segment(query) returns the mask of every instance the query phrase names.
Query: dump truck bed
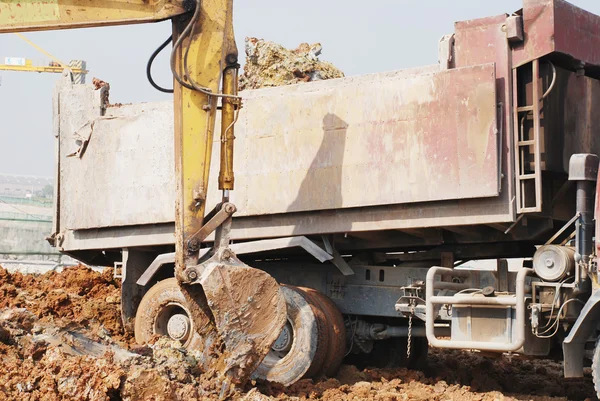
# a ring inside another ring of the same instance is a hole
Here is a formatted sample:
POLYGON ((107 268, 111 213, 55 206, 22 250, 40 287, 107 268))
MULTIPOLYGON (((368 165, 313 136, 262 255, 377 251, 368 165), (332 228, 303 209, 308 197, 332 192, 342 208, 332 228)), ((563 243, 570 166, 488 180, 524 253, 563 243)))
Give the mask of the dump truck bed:
MULTIPOLYGON (((550 238, 574 213, 568 185, 568 164, 572 153, 600 154, 600 142, 590 128, 596 124, 600 85, 595 77, 599 64, 595 53, 578 54, 581 48, 569 45, 562 21, 580 18, 590 32, 596 30, 598 18, 561 0, 526 0, 520 12, 455 23, 455 33, 439 41, 439 65, 242 92, 243 106, 236 125, 235 161, 236 187, 230 200, 238 207, 231 237, 237 242, 278 237, 335 235, 337 249, 357 251, 365 249, 405 250, 441 245, 504 243, 505 249, 516 249, 516 244, 532 247, 550 238), (585 69, 572 69, 576 59, 585 69)), ((107 86, 97 89, 64 81, 57 87, 54 98, 58 188, 54 223, 55 245, 69 253, 143 246, 174 245, 175 185, 172 102, 108 106, 107 86)), ((218 148, 214 147, 210 186, 205 190, 209 209, 221 200, 217 188, 218 148)), ((596 36, 579 32, 573 41, 592 42, 596 36)), ((495 249, 484 254, 500 256, 495 249)))

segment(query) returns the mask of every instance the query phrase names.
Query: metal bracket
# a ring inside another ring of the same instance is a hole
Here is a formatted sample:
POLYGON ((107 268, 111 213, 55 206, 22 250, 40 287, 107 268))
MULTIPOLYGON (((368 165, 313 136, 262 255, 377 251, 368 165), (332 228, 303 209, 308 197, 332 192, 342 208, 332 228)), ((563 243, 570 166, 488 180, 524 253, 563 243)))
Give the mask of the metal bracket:
POLYGON ((328 236, 323 235, 322 237, 326 252, 333 256, 333 258, 331 261, 339 270, 344 276, 354 275, 355 273, 354 271, 342 257, 339 253, 334 247, 332 242, 328 236))
POLYGON ((514 15, 507 17, 506 22, 503 26, 503 30, 506 34, 507 40, 511 43, 519 43, 523 42, 524 38, 523 20, 522 16, 517 15, 514 15))
POLYGON ((545 243, 545 245, 549 245, 553 243, 559 236, 563 234, 563 232, 567 229, 581 217, 581 213, 578 212, 574 217, 570 220, 556 233, 545 243))
POLYGON ((214 231, 223 225, 235 212, 237 210, 234 204, 230 203, 221 204, 219 204, 207 217, 212 216, 207 223, 202 226, 202 228, 189 237, 187 244, 189 253, 197 253, 200 249, 201 243, 214 231))
POLYGON ((122 279, 123 277, 123 262, 114 262, 113 271, 113 278, 116 279, 122 279))
POLYGON ((401 287, 403 294, 396 302, 395 307, 396 311, 401 312, 407 319, 410 315, 414 315, 423 321, 425 321, 426 302, 423 298, 425 286, 423 281, 418 281, 412 285, 401 287))
MULTIPOLYGON (((334 256, 329 253, 321 247, 304 236, 288 237, 245 242, 228 245, 231 250, 238 255, 298 247, 303 249, 322 263, 329 261, 334 262, 334 256)), ((175 263, 175 253, 160 254, 150 265, 143 274, 137 281, 137 284, 143 286, 147 285, 164 264, 175 263)), ((206 248, 200 250, 198 254, 199 258, 204 258, 212 249, 206 248)), ((341 262, 345 263, 343 258, 341 262)), ((351 271, 352 269, 348 266, 351 271)))

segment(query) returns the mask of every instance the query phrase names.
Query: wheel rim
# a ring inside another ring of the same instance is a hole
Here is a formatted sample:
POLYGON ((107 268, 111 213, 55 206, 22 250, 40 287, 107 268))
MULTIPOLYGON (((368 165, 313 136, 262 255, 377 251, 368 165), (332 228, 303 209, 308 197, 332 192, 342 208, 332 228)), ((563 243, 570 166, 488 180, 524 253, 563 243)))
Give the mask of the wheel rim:
POLYGON ((293 345, 294 339, 294 328, 292 322, 288 319, 279 336, 273 345, 269 353, 265 358, 265 361, 271 361, 273 365, 279 360, 285 357, 290 351, 293 345))
POLYGON ((154 323, 154 333, 158 335, 167 337, 172 340, 179 341, 185 345, 189 342, 193 328, 192 321, 190 317, 190 314, 184 306, 178 303, 172 302, 163 307, 156 316, 154 323))

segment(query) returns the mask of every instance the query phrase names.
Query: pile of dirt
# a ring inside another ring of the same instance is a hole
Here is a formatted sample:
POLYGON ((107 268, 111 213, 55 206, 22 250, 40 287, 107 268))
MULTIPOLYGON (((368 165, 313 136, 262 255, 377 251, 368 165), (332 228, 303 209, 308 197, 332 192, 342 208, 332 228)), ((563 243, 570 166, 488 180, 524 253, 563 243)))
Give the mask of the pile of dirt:
POLYGON ((289 387, 260 381, 249 383, 243 392, 231 391, 215 379, 214 372, 202 370, 199 356, 180 348, 179 343, 158 339, 154 344, 142 347, 134 345, 130 335, 124 333, 119 316, 119 284, 113 279, 111 271, 97 273, 84 267, 76 267, 57 273, 34 276, 8 273, 0 267, 0 400, 216 400, 223 394, 230 394, 229 399, 253 401, 280 400, 572 400, 595 399, 589 370, 583 380, 570 381, 562 378, 562 366, 559 362, 500 358, 490 359, 474 353, 432 350, 425 371, 414 371, 403 369, 372 369, 358 370, 355 366, 343 365, 336 377, 317 381, 302 380, 289 387))
POLYGON ((120 309, 120 283, 112 277, 112 269, 106 269, 102 274, 82 266, 65 269, 62 273, 52 272, 41 275, 25 275, 18 272, 11 274, 4 269, 0 268, 0 310, 6 308, 25 308, 36 316, 40 323, 47 323, 60 328, 76 327, 85 329, 92 338, 101 338, 109 336, 117 342, 128 343, 132 342, 132 336, 124 331, 121 320, 120 309))
POLYGON ((333 64, 319 60, 322 49, 321 43, 310 45, 306 43, 301 44, 297 49, 289 50, 278 44, 261 39, 253 38, 246 38, 245 43, 246 61, 243 74, 239 77, 239 90, 256 89, 267 87, 272 87, 344 77, 343 72, 336 68, 333 64))
MULTIPOLYGON (((97 342, 93 341, 79 331, 68 331, 52 328, 35 321, 35 316, 24 309, 5 309, 0 316, 0 326, 4 335, 0 344, 0 399, 21 400, 183 400, 218 399, 221 393, 230 389, 218 387, 216 382, 199 369, 195 358, 180 348, 180 344, 160 339, 150 347, 135 347, 130 352, 107 340, 97 342), (22 326, 23 321, 29 322, 22 326)), ((234 397, 240 393, 233 392, 234 397)))
POLYGON ((111 269, 99 273, 79 265, 59 273, 53 272, 42 275, 11 274, 0 267, 0 400, 171 400, 218 399, 220 394, 240 395, 216 380, 216 372, 201 370, 198 363, 199 357, 187 353, 179 343, 158 339, 154 344, 142 347, 135 345, 132 336, 124 331, 119 312, 120 290, 118 281, 113 278, 111 269))
POLYGON ((315 383, 309 380, 300 381, 287 388, 269 383, 258 383, 258 390, 276 400, 368 400, 394 401, 398 400, 459 400, 463 401, 490 400, 531 400, 540 401, 563 400, 587 400, 596 399, 591 379, 588 370, 586 379, 570 381, 562 378, 562 367, 561 363, 544 360, 529 361, 516 359, 511 361, 505 358, 492 359, 483 357, 475 353, 456 351, 431 350, 426 369, 422 372, 405 369, 367 369, 360 371, 355 366, 343 365, 336 377, 315 383))

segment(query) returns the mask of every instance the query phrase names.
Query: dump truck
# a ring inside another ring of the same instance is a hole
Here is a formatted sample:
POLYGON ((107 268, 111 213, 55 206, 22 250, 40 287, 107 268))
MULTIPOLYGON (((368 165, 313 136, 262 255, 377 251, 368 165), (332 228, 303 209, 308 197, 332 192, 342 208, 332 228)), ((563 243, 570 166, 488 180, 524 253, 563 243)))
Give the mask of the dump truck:
MULTIPOLYGON (((344 357, 373 365, 418 367, 426 357, 428 347, 475 350, 496 354, 509 353, 544 358, 563 357, 565 377, 582 377, 585 366, 592 366, 596 388, 600 389, 599 303, 597 253, 600 238, 596 221, 600 142, 595 132, 600 126, 595 110, 600 98, 600 17, 560 0, 524 0, 521 11, 455 23, 455 32, 440 39, 437 65, 286 86, 244 91, 236 119, 235 169, 237 188, 228 198, 237 210, 227 233, 232 242, 229 248, 241 261, 275 278, 285 298, 287 319, 253 376, 289 385, 303 378, 333 375, 344 357), (485 272, 469 262, 492 259, 494 268, 485 272), (513 260, 522 261, 513 269, 508 265, 513 260)), ((57 188, 51 245, 87 264, 113 266, 122 283, 121 309, 124 324, 142 344, 158 334, 170 337, 193 349, 212 340, 202 334, 177 282, 176 189, 178 184, 173 102, 109 105, 107 86, 73 85, 68 75, 58 85, 53 98, 57 188)), ((208 188, 200 188, 199 197, 208 204, 220 203, 219 175, 211 173, 208 188)), ((193 244, 200 254, 209 256, 223 233, 212 234, 193 244)), ((235 294, 243 294, 249 283, 228 281, 235 294)), ((223 148, 214 147, 213 172, 223 148)))

